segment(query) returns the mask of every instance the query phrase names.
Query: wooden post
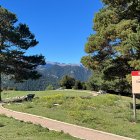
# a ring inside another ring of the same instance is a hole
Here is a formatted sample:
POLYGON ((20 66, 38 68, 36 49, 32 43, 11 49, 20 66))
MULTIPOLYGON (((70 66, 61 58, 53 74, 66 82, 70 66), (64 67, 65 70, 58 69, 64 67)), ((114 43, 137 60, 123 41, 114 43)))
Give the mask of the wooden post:
POLYGON ((136 96, 133 92, 133 106, 134 118, 135 123, 136 121, 136 96))

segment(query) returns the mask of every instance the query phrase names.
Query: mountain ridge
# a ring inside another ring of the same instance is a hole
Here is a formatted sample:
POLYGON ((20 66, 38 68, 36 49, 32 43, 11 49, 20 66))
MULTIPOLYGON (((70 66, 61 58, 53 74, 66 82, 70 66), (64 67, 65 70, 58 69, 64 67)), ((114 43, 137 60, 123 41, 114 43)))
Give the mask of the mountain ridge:
MULTIPOLYGON (((77 64, 78 63, 65 63, 55 62, 47 61, 45 65, 44 66, 52 65, 65 66, 77 66, 84 67, 81 63, 77 64)), ((44 65, 41 65, 37 67, 43 66, 44 65)))
POLYGON ((37 71, 42 75, 38 80, 30 80, 30 79, 22 83, 15 83, 12 81, 7 80, 7 82, 6 83, 3 79, 2 86, 5 87, 13 87, 19 90, 45 90, 48 85, 52 85, 56 88, 60 87, 59 86, 59 82, 62 78, 63 76, 67 75, 72 77, 76 79, 77 80, 83 81, 87 81, 88 79, 91 75, 91 71, 84 67, 83 65, 79 64, 69 64, 54 62, 46 62, 46 65, 41 65, 37 67, 37 71))

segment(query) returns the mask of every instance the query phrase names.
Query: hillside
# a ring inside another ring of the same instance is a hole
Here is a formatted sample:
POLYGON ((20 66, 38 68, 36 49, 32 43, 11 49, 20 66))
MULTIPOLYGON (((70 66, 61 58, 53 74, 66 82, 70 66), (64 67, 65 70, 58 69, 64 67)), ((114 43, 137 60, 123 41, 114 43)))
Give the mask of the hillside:
POLYGON ((90 77, 91 73, 92 72, 86 69, 86 68, 81 65, 75 64, 68 64, 60 63, 54 62, 56 63, 48 62, 47 61, 46 65, 42 65, 38 66, 37 71, 43 76, 40 79, 36 80, 27 80, 26 82, 20 83, 14 83, 14 81, 10 81, 7 76, 4 76, 2 79, 2 87, 5 88, 15 88, 19 90, 43 90, 50 84, 54 86, 55 88, 59 87, 59 82, 61 78, 65 75, 68 75, 75 78, 76 80, 85 81, 90 77))

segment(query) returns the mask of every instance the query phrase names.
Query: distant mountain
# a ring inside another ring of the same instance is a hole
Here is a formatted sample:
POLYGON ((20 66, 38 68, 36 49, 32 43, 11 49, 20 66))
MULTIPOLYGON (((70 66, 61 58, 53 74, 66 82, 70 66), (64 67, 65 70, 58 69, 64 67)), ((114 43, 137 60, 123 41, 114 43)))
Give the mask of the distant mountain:
POLYGON ((70 66, 74 66, 85 67, 81 64, 75 64, 67 63, 69 64, 64 63, 52 62, 46 62, 46 65, 42 65, 38 66, 39 70, 41 68, 48 68, 53 66, 57 66, 56 65, 61 67, 70 66))
POLYGON ((46 75, 54 77, 60 79, 65 75, 68 75, 75 78, 76 79, 82 81, 86 81, 89 77, 91 75, 91 71, 90 71, 83 66, 84 65, 78 64, 68 64, 53 62, 54 63, 50 62, 46 62, 48 63, 45 65, 38 66, 37 70, 43 75, 46 75))
POLYGON ((37 67, 37 71, 43 76, 41 78, 35 81, 36 80, 27 80, 26 82, 20 83, 16 83, 16 84, 12 81, 10 81, 5 78, 3 78, 2 86, 5 87, 14 87, 19 90, 43 90, 50 84, 54 86, 55 88, 59 87, 59 82, 62 77, 66 75, 68 75, 75 78, 77 80, 84 81, 88 80, 88 79, 91 75, 91 71, 90 71, 83 66, 84 65, 78 64, 69 64, 53 62, 47 62, 46 65, 41 65, 37 67))

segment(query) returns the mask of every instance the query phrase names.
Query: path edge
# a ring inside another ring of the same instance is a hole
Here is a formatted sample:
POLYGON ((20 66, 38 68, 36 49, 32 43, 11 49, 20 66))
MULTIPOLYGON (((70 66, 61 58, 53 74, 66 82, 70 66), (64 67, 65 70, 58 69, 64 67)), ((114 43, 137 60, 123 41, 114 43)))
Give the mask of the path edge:
MULTIPOLYGON (((77 125, 64 122, 60 121, 45 117, 36 115, 23 112, 16 111, 6 108, 3 106, 5 104, 0 104, 0 106, 4 109, 8 110, 8 111, 17 113, 22 114, 29 115, 30 116, 34 116, 35 117, 44 119, 56 122, 61 123, 72 126, 81 128, 92 131, 99 133, 108 135, 113 136, 120 138, 123 138, 129 140, 137 140, 132 138, 131 138, 119 135, 111 133, 98 130, 85 127, 77 125)), ((57 131, 59 130, 51 129, 49 130, 53 130, 57 131)), ((8 118, 10 116, 8 116, 5 114, 8 118)), ((17 120, 19 120, 18 118, 17 120)), ((32 121, 31 123, 33 123, 32 121)))

